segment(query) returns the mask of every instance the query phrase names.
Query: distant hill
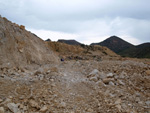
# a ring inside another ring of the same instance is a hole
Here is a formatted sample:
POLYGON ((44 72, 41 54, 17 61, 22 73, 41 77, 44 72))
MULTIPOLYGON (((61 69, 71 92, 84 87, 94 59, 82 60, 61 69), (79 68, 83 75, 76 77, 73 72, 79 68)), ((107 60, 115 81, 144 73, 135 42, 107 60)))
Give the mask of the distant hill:
POLYGON ((135 46, 131 44, 116 36, 112 36, 103 41, 98 43, 93 43, 90 45, 99 45, 107 47, 113 51, 117 53, 118 53, 128 48, 134 47, 135 46))
POLYGON ((150 43, 144 43, 139 45, 138 45, 131 48, 129 48, 119 53, 121 55, 126 57, 130 57, 143 58, 150 58, 150 43))
POLYGON ((116 53, 124 57, 128 57, 139 58, 150 58, 150 43, 145 43, 135 46, 124 40, 116 36, 112 36, 107 39, 101 42, 97 43, 93 43, 90 45, 96 45, 105 46, 107 47, 116 53))
POLYGON ((81 45, 81 43, 75 40, 69 40, 59 39, 58 42, 65 43, 71 45, 81 45))
POLYGON ((48 39, 44 41, 52 41, 48 38, 48 39))

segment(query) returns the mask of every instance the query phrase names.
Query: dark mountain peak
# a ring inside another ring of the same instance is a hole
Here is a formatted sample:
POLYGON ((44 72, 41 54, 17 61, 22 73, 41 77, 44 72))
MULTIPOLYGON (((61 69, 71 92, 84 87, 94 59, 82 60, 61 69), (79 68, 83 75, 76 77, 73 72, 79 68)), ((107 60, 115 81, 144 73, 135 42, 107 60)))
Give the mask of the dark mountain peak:
POLYGON ((107 39, 120 39, 123 40, 117 36, 113 35, 115 36, 111 36, 107 39))
POLYGON ((135 45, 133 45, 128 42, 124 40, 119 37, 115 36, 112 36, 103 41, 99 43, 94 43, 90 45, 99 45, 108 47, 108 48, 117 53, 119 53, 121 51, 134 46, 135 45))
POLYGON ((48 39, 44 41, 52 41, 48 38, 48 39))
POLYGON ((117 36, 112 36, 110 37, 100 43, 107 42, 115 44, 117 43, 120 44, 118 43, 122 44, 126 44, 133 45, 128 42, 124 40, 117 36))
POLYGON ((65 43, 71 45, 81 45, 81 43, 73 39, 70 40, 60 39, 59 38, 58 42, 65 43))

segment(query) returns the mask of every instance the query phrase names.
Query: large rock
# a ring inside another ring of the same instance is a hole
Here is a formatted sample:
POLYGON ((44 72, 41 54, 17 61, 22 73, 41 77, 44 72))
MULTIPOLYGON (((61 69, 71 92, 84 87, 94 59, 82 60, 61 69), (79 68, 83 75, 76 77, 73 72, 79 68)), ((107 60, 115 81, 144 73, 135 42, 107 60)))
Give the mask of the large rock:
POLYGON ((95 69, 87 76, 88 78, 98 76, 100 72, 96 69, 95 69))
POLYGON ((18 106, 17 104, 13 103, 8 103, 7 106, 11 112, 12 110, 13 113, 17 113, 19 111, 18 106))
POLYGON ((113 82, 114 80, 114 78, 105 78, 104 80, 103 78, 103 83, 108 84, 110 83, 108 82, 113 82))
POLYGON ((38 103, 33 100, 30 100, 29 103, 31 107, 36 108, 38 109, 39 107, 38 103))
POLYGON ((150 75, 150 70, 147 70, 146 73, 148 75, 150 75))
POLYGON ((5 111, 3 107, 0 107, 0 113, 5 113, 5 111))
POLYGON ((40 113, 41 111, 42 113, 47 111, 48 109, 46 105, 44 106, 40 109, 40 113))

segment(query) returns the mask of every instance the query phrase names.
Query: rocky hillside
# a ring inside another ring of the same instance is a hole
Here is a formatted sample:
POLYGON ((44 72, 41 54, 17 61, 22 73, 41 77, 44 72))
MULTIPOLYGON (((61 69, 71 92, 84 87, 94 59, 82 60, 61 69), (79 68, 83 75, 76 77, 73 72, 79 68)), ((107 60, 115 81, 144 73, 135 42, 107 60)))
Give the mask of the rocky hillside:
POLYGON ((135 46, 127 42, 116 36, 112 36, 103 41, 99 43, 93 43, 90 45, 99 45, 107 47, 113 51, 117 53, 118 53, 128 48, 133 47, 135 46))
POLYGON ((75 40, 67 40, 61 39, 59 40, 58 41, 58 42, 65 43, 71 45, 81 45, 81 43, 75 40))
POLYGON ((77 45, 71 45, 59 42, 46 41, 45 43, 47 43, 51 49, 57 53, 59 57, 64 59, 67 60, 75 60, 73 59, 80 60, 87 60, 92 59, 101 60, 102 58, 113 57, 119 57, 118 55, 109 49, 105 47, 99 46, 90 46, 84 45, 82 44, 81 46, 77 45))
POLYGON ((50 48, 48 48, 44 41, 39 38, 35 35, 28 31, 27 31, 23 25, 20 26, 16 24, 9 21, 5 18, 0 17, 0 65, 10 65, 8 66, 14 65, 33 64, 42 64, 54 62, 57 62, 57 57, 50 48))

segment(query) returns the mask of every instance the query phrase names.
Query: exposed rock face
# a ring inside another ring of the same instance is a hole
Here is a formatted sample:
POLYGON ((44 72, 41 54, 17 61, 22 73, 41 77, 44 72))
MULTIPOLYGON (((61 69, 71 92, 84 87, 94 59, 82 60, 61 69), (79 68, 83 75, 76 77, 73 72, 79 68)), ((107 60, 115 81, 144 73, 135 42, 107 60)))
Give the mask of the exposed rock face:
POLYGON ((25 27, 22 25, 20 26, 16 24, 12 23, 5 18, 0 17, 0 65, 4 64, 4 63, 8 65, 18 65, 29 64, 34 63, 39 64, 51 62, 57 62, 57 57, 47 46, 44 41, 37 37, 31 33, 25 30, 25 27))

